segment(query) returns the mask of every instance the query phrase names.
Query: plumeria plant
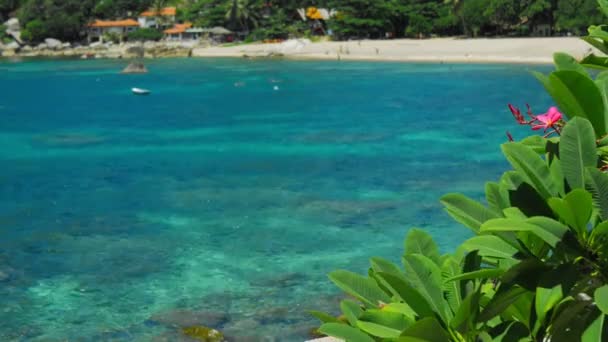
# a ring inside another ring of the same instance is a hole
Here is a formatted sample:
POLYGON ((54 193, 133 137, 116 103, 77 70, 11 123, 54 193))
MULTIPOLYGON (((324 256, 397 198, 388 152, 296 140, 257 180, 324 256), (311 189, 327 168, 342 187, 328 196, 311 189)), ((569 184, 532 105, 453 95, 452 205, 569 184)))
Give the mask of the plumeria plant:
MULTIPOLYGON (((579 62, 570 56, 559 53, 554 56, 556 70, 547 75, 534 73, 557 104, 542 114, 534 114, 529 105, 525 115, 515 106, 507 105, 516 121, 533 132, 542 131, 516 143, 508 132, 509 141, 500 147, 512 167, 496 182, 488 182, 485 187, 486 203, 480 203, 460 194, 449 194, 440 199, 449 215, 473 232, 474 236, 466 241, 452 254, 440 255, 431 237, 421 230, 411 230, 407 236, 401 266, 383 259, 373 258, 366 276, 342 270, 330 273, 330 279, 354 300, 344 300, 340 306, 342 313, 339 317, 313 312, 323 323, 318 332, 352 342, 395 341, 403 342, 494 341, 577 341, 590 342, 608 341, 608 180, 607 168, 608 150, 608 71, 603 71, 592 77, 587 68, 608 69, 608 57, 591 55, 579 62)), ((608 53, 608 31, 606 26, 592 26, 585 40, 604 53, 608 53)), ((608 0, 599 0, 600 6, 608 15, 608 0)))

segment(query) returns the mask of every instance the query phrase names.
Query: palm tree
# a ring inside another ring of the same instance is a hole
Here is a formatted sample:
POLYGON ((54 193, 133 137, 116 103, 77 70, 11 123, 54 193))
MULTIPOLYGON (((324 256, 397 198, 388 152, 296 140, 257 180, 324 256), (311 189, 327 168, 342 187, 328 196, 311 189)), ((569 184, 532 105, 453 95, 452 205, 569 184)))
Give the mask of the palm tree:
POLYGON ((236 28, 237 24, 245 31, 249 31, 249 24, 251 23, 254 27, 257 26, 258 20, 258 12, 254 6, 254 2, 249 0, 232 0, 232 5, 226 14, 226 19, 229 20, 232 29, 236 28))
POLYGON ((452 11, 461 21, 463 32, 467 37, 468 35, 468 30, 465 19, 464 12, 464 6, 465 0, 445 0, 444 2, 452 6, 452 11))
POLYGON ((155 15, 156 26, 157 28, 161 28, 167 24, 167 22, 166 17, 162 15, 162 12, 164 8, 165 8, 167 4, 167 0, 154 0, 152 7, 152 10, 155 15))

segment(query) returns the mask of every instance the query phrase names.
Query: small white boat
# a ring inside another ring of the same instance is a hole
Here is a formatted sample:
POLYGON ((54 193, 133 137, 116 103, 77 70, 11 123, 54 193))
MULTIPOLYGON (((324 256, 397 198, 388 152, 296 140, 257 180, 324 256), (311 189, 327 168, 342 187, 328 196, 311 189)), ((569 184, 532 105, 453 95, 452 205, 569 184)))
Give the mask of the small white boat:
POLYGON ((132 88, 132 92, 136 95, 148 95, 150 94, 150 90, 139 88, 132 88))

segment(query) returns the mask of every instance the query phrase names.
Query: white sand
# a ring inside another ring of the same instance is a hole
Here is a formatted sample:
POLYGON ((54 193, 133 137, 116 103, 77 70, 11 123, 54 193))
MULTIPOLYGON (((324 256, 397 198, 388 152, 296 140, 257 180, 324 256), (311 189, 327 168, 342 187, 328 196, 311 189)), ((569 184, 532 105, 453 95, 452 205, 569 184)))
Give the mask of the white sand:
POLYGON ((444 38, 421 40, 404 39, 400 40, 364 40, 360 41, 312 43, 301 40, 297 42, 291 41, 281 44, 254 44, 226 47, 197 48, 193 50, 193 57, 221 57, 266 56, 272 53, 281 53, 290 58, 321 59, 404 61, 441 62, 477 62, 500 63, 551 63, 553 53, 559 51, 567 52, 579 59, 592 50, 590 46, 578 38, 572 37, 560 37, 558 38, 507 38, 485 39, 466 39, 444 38))

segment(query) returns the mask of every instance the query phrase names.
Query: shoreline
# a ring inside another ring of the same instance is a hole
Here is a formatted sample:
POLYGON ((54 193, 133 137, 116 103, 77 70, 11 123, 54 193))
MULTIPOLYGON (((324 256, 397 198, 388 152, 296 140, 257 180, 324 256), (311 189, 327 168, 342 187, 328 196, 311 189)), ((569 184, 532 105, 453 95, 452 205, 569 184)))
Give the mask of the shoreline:
POLYGON ((168 58, 182 57, 187 58, 238 58, 253 59, 276 58, 295 60, 332 60, 382 62, 427 63, 500 64, 552 64, 554 52, 566 52, 579 60, 594 50, 578 37, 555 37, 553 38, 484 38, 474 39, 438 38, 423 40, 404 39, 394 40, 372 40, 325 42, 313 43, 306 39, 296 39, 274 44, 244 44, 229 46, 201 46, 194 42, 156 42, 96 45, 72 47, 63 49, 39 49, 28 47, 15 50, 0 50, 2 58, 40 58, 59 57, 78 58, 82 56, 98 59, 131 59, 139 57, 133 51, 134 46, 143 50, 145 59, 168 58))

